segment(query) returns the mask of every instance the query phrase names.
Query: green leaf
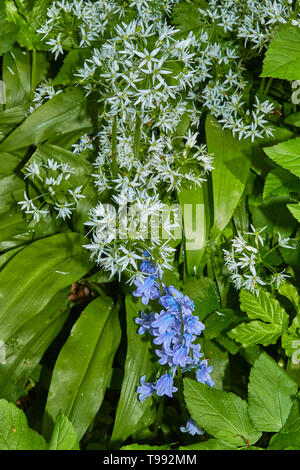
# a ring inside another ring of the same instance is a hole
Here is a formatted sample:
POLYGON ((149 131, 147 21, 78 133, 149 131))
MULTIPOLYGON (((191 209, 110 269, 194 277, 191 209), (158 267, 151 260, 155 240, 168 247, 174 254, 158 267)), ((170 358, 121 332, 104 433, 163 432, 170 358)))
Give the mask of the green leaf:
POLYGON ((152 446, 144 444, 145 445, 135 444, 136 443, 129 445, 121 447, 120 451, 121 450, 153 450, 157 451, 162 450, 169 450, 171 449, 171 445, 156 446, 152 446))
POLYGON ((249 414, 256 428, 261 431, 276 432, 282 428, 286 421, 290 412, 294 398, 298 389, 297 385, 278 364, 265 353, 262 353, 252 367, 250 374, 250 381, 248 386, 249 402, 249 414))
POLYGON ((277 300, 273 298, 271 294, 264 290, 260 291, 259 295, 252 294, 250 291, 243 289, 240 293, 241 310, 245 311, 250 319, 256 319, 271 323, 282 327, 286 324, 288 320, 288 316, 277 300))
POLYGON ((36 241, 18 253, 4 268, 0 274, 0 338, 4 342, 13 335, 20 325, 20 318, 24 324, 29 321, 42 310, 56 293, 75 282, 87 273, 92 266, 87 254, 82 248, 84 241, 83 237, 75 233, 62 233, 36 241))
POLYGON ((213 192, 214 214, 214 223, 210 236, 215 237, 219 235, 229 222, 235 210, 244 191, 250 168, 251 144, 248 140, 239 141, 238 139, 233 137, 231 132, 223 129, 214 118, 208 116, 206 120, 206 134, 208 151, 214 154, 214 160, 213 165, 215 169, 212 171, 213 192))
POLYGON ((12 47, 15 41, 16 36, 18 29, 17 25, 14 24, 7 21, 5 10, 5 5, 2 3, 0 6, 0 55, 9 51, 12 47))
POLYGON ((203 263, 205 264, 204 256, 210 228, 210 214, 207 190, 206 186, 204 184, 201 186, 194 189, 182 189, 178 192, 178 196, 183 216, 183 222, 185 242, 185 254, 187 274, 190 276, 194 275, 203 270, 203 263))
POLYGON ((272 237, 276 231, 288 237, 291 236, 297 225, 296 221, 289 212, 286 205, 290 200, 289 194, 269 197, 263 200, 261 195, 257 196, 250 195, 248 199, 249 208, 252 214, 253 225, 258 229, 267 226, 265 233, 272 237))
POLYGON ((198 450, 237 450, 237 448, 236 447, 223 442, 217 439, 209 439, 206 441, 202 442, 179 447, 179 450, 191 450, 193 451, 198 450))
POLYGON ((240 446, 245 445, 246 440, 251 444, 257 442, 261 435, 254 427, 249 418, 247 403, 235 394, 217 390, 201 383, 186 378, 184 381, 184 394, 187 407, 193 419, 210 434, 217 439, 233 445, 240 446))
POLYGON ((294 306, 297 312, 300 310, 300 297, 298 293, 297 288, 292 284, 286 281, 282 281, 278 289, 279 294, 283 295, 284 296, 289 299, 294 306))
POLYGON ((228 332, 229 337, 239 342, 245 347, 247 347, 253 344, 262 344, 265 346, 276 343, 283 329, 286 325, 288 321, 288 316, 282 308, 277 300, 272 297, 271 294, 265 291, 261 290, 258 296, 253 294, 247 290, 243 289, 240 293, 241 310, 245 311, 250 319, 254 320, 247 323, 242 323, 228 332))
POLYGON ((283 450, 289 448, 291 445, 298 450, 300 449, 300 403, 298 398, 294 402, 289 415, 285 423, 280 432, 273 436, 270 441, 269 445, 268 450, 283 450))
POLYGON ((44 435, 49 436, 57 415, 60 409, 72 424, 80 440, 97 413, 103 400, 105 392, 110 383, 113 359, 120 342, 121 333, 118 315, 118 305, 114 307, 112 299, 108 297, 98 297, 87 306, 73 327, 69 337, 61 350, 55 365, 49 391, 44 420, 44 435))
POLYGON ((51 86, 61 85, 65 85, 63 86, 75 84, 78 80, 76 74, 80 68, 83 64, 85 59, 89 57, 89 49, 84 49, 76 49, 72 50, 67 54, 65 58, 62 66, 59 71, 57 75, 52 81, 51 86))
POLYGON ((267 176, 265 181, 263 197, 264 199, 269 196, 280 195, 278 196, 287 194, 291 192, 296 192, 300 191, 300 183, 299 179, 289 172, 281 168, 277 168, 277 169, 270 171, 267 176))
POLYGON ((265 346, 276 343, 282 331, 280 326, 276 326, 271 324, 264 323, 260 321, 252 321, 247 323, 243 323, 234 328, 228 332, 229 337, 241 343, 243 347, 247 347, 251 345, 257 344, 261 344, 265 346))
POLYGON ((190 297, 193 301, 195 305, 195 309, 196 315, 198 315, 200 320, 202 320, 210 313, 217 309, 220 305, 220 301, 218 291, 216 285, 214 281, 207 277, 201 277, 199 278, 189 278, 184 282, 183 289, 184 293, 190 297))
POLYGON ((270 158, 277 164, 282 167, 288 170, 299 178, 300 178, 300 163, 299 159, 300 145, 300 138, 296 138, 286 141, 282 142, 274 146, 264 148, 266 155, 270 158))
POLYGON ((148 419, 151 402, 150 398, 141 403, 138 399, 137 386, 139 385, 141 376, 146 375, 148 380, 154 371, 155 366, 151 360, 152 356, 151 352, 152 348, 148 338, 137 333, 138 327, 135 320, 143 309, 143 304, 140 302, 137 303, 133 301, 132 296, 126 296, 126 303, 127 337, 127 350, 125 366, 125 372, 119 401, 116 414, 113 432, 111 440, 124 442, 133 432, 138 432, 144 428, 149 427, 152 422, 148 419))
POLYGON ((47 446, 45 440, 36 432, 29 428, 26 417, 23 411, 17 408, 14 404, 10 403, 3 399, 0 399, 0 450, 46 450, 47 446))
POLYGON ((300 221, 300 203, 296 203, 298 204, 287 204, 287 206, 289 210, 294 217, 299 223, 300 221))
POLYGON ((72 425, 65 415, 60 411, 56 419, 55 425, 48 448, 48 450, 79 450, 79 444, 78 437, 72 425))
POLYGON ((6 53, 3 58, 3 75, 2 73, 3 80, 6 86, 6 108, 12 108, 21 105, 29 101, 31 89, 31 70, 30 55, 29 51, 23 51, 18 48, 14 48, 14 49, 6 53))
POLYGON ((90 120, 87 118, 85 106, 86 101, 81 91, 77 88, 68 88, 67 90, 57 95, 34 111, 27 119, 0 144, 0 151, 10 151, 32 145, 37 145, 43 141, 53 139, 61 135, 72 132, 78 129, 85 130, 91 127, 90 120))
POLYGON ((212 339, 216 338, 224 331, 230 328, 236 323, 241 321, 240 318, 234 310, 228 309, 219 309, 208 316, 205 320, 205 326, 204 335, 206 339, 212 339))
MULTIPOLYGON (((70 288, 68 287, 61 291, 50 300, 46 307, 27 321, 23 320, 22 316, 15 318, 15 324, 14 329, 6 341, 5 351, 6 357, 4 363, 0 365, 0 393, 3 398, 16 402, 19 397, 24 395, 24 391, 30 375, 38 364, 47 349, 56 337, 64 324, 69 313, 67 298, 70 288)), ((0 336, 2 333, 0 326, 0 336)))
POLYGON ((279 29, 271 43, 264 59, 262 77, 270 77, 291 80, 296 80, 300 78, 300 31, 297 26, 283 25, 279 29))

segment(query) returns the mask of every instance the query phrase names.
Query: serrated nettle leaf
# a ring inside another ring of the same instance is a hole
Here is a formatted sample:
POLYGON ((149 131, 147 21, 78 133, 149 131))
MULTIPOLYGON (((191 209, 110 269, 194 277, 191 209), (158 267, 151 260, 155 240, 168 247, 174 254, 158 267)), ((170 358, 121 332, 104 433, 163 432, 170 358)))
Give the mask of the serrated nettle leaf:
POLYGON ((111 378, 113 358, 118 348, 121 336, 121 330, 118 316, 119 306, 114 304, 112 299, 108 297, 98 297, 89 304, 81 314, 72 329, 69 337, 61 350, 55 365, 49 391, 44 420, 44 435, 50 436, 57 415, 60 409, 72 424, 80 440, 84 434, 99 410, 111 378))
POLYGON ((0 450, 47 450, 47 445, 43 437, 36 432, 29 428, 26 417, 23 411, 18 408, 12 403, 10 403, 3 399, 0 399, 0 450))
POLYGON ((270 171, 267 176, 265 182, 264 188, 264 192, 263 196, 265 200, 266 197, 277 195, 283 195, 287 194, 291 192, 300 192, 300 183, 299 179, 288 171, 281 168, 277 168, 277 169, 270 171))
POLYGON ((51 438, 49 443, 48 450, 79 450, 79 442, 77 434, 74 429, 72 425, 65 415, 60 411, 56 419, 55 424, 51 438))
POLYGON ((281 342, 287 356, 292 358, 292 363, 296 365, 300 363, 300 313, 298 307, 298 313, 294 318, 291 325, 288 330, 283 332, 281 342))
POLYGON ((248 386, 249 402, 249 414, 256 428, 261 431, 274 432, 278 432, 284 425, 288 417, 298 389, 297 385, 278 364, 265 353, 262 353, 255 363, 250 373, 250 381, 248 386))
POLYGON ((294 138, 278 144, 274 146, 270 147, 265 147, 264 150, 267 156, 280 166, 284 168, 300 178, 300 164, 299 160, 300 144, 300 138, 294 138))
POLYGON ((300 221, 300 203, 296 204, 288 204, 287 206, 289 210, 294 217, 299 223, 300 221))
POLYGON ((268 450, 284 450, 292 445, 299 450, 300 446, 300 405, 299 398, 296 398, 293 404, 289 415, 285 423, 280 432, 274 435, 271 439, 269 445, 268 450))
POLYGON ((270 324, 259 321, 249 321, 251 322, 241 324, 231 330, 227 333, 229 337, 235 340, 240 343, 245 347, 256 344, 261 344, 267 346, 271 344, 275 344, 280 336, 282 329, 279 325, 270 324))
POLYGON ((288 316, 277 300, 273 298, 271 294, 264 290, 260 291, 259 295, 253 294, 247 290, 243 289, 240 293, 241 310, 245 311, 250 319, 256 319, 261 320, 264 322, 272 323, 276 326, 284 327, 288 321, 288 316))
POLYGON ((151 425, 151 421, 142 422, 147 415, 151 406, 151 398, 142 402, 138 401, 137 388, 140 383, 140 378, 145 374, 148 380, 155 371, 156 367, 152 360, 151 345, 147 338, 137 334, 138 327, 134 320, 141 315, 140 314, 144 307, 141 302, 134 302, 131 296, 126 296, 126 303, 127 337, 127 350, 125 366, 125 372, 121 390, 121 393, 117 409, 112 437, 112 442, 125 441, 129 435, 151 425))
POLYGON ((215 237, 219 235, 229 222, 237 206, 244 191, 250 168, 251 152, 251 142, 247 140, 240 141, 232 136, 232 133, 223 129, 221 125, 209 115, 206 120, 206 135, 208 151, 214 155, 214 159, 213 163, 214 169, 212 173, 214 213, 214 224, 211 231, 211 236, 215 237))
POLYGON ((271 294, 265 291, 261 290, 258 296, 246 290, 242 290, 240 294, 241 310, 245 311, 250 320, 255 320, 246 323, 242 323, 228 332, 229 337, 239 342, 245 347, 255 344, 262 344, 265 346, 276 343, 283 329, 288 324, 288 316, 282 308, 277 300, 272 297, 271 294))
POLYGON ((231 445, 227 443, 223 443, 223 442, 217 439, 209 439, 206 441, 186 446, 179 447, 179 450, 189 450, 193 451, 198 450, 237 450, 237 447, 231 445))
POLYGON ((278 78, 290 80, 297 80, 300 76, 300 67, 299 63, 300 55, 300 29, 296 26, 286 25, 282 25, 277 32, 267 52, 264 60, 263 69, 261 76, 278 78))
POLYGON ((261 435, 261 432, 257 431, 250 420, 248 413, 248 407, 247 403, 235 394, 218 390, 189 379, 184 379, 184 391, 185 401, 190 414, 194 420, 212 436, 226 443, 237 446, 244 446, 248 443, 253 444, 257 442, 261 435))

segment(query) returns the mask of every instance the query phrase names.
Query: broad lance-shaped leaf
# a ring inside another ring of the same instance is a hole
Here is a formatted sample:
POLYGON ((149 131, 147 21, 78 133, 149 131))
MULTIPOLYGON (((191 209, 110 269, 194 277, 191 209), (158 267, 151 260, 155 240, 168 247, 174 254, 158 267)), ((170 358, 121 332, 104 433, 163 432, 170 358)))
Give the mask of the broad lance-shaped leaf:
POLYGON ((50 436, 57 416, 60 410, 70 420, 80 440, 100 408, 106 389, 109 385, 111 379, 113 359, 118 348, 121 336, 121 330, 118 315, 119 305, 114 306, 113 301, 110 297, 98 297, 90 303, 82 313, 72 329, 69 337, 61 350, 55 365, 51 382, 46 406, 44 424, 44 435, 50 436))
POLYGON ((48 450, 79 450, 79 443, 77 433, 75 432, 73 427, 69 420, 64 416, 62 412, 60 412, 57 417, 54 428, 48 448, 48 450))
POLYGON ((210 211, 206 183, 199 187, 188 190, 184 189, 178 192, 178 197, 180 202, 183 218, 183 223, 185 242, 185 251, 186 267, 188 275, 194 275, 201 272, 203 268, 203 258, 210 228, 210 211))
POLYGON ((299 158, 300 150, 300 138, 294 138, 280 143, 274 146, 269 147, 265 147, 264 150, 267 156, 272 159, 275 163, 289 171, 295 175, 300 179, 300 162, 299 158))
POLYGON ((187 378, 184 381, 184 394, 187 407, 191 416, 197 423, 201 427, 214 437, 226 443, 238 446, 243 446, 248 442, 253 445, 261 437, 261 432, 257 431, 251 422, 248 413, 248 407, 247 403, 235 394, 217 390, 208 386, 187 378))
POLYGON ((55 96, 36 110, 0 144, 0 151, 10 151, 32 145, 38 145, 38 144, 64 134, 70 133, 76 130, 86 130, 91 127, 91 123, 86 114, 86 101, 81 91, 77 88, 69 88, 55 96))
POLYGON ((33 430, 29 428, 26 417, 23 411, 18 408, 12 403, 10 403, 3 399, 0 399, 0 450, 47 450, 47 445, 43 437, 33 430))
POLYGON ((10 337, 6 340, 5 347, 5 356, 2 364, 0 360, 0 396, 10 401, 16 402, 19 397, 24 394, 24 390, 29 377, 33 370, 39 363, 46 350, 56 337, 65 322, 69 312, 67 298, 70 288, 68 287, 61 291, 49 301, 46 307, 34 316, 28 321, 23 321, 22 315, 17 318, 15 328, 10 337))
POLYGON ((117 409, 114 427, 112 437, 113 442, 124 441, 133 433, 150 426, 151 422, 150 406, 151 406, 151 398, 141 403, 138 399, 137 390, 141 376, 146 375, 147 380, 149 380, 155 368, 154 364, 151 360, 151 344, 148 337, 137 333, 138 327, 134 319, 138 317, 143 309, 141 302, 134 302, 131 296, 126 296, 126 302, 127 338, 127 350, 125 366, 125 372, 119 401, 117 409))
POLYGON ((279 29, 270 45, 265 57, 263 67, 262 77, 271 77, 292 80, 298 80, 300 76, 300 31, 297 26, 283 25, 279 29))
POLYGON ((62 233, 36 241, 18 253, 4 268, 0 274, 0 339, 5 342, 23 325, 30 320, 42 310, 56 293, 80 279, 90 270, 93 265, 89 260, 88 254, 82 247, 85 239, 76 233, 62 233))
POLYGON ((250 380, 248 388, 249 400, 249 414, 256 428, 261 431, 276 432, 282 428, 288 417, 295 397, 298 389, 297 385, 278 364, 265 353, 262 353, 256 361, 250 372, 250 380))
POLYGON ((211 232, 212 237, 217 237, 229 222, 235 210, 244 191, 250 168, 251 144, 249 140, 243 141, 233 137, 231 132, 223 129, 213 117, 208 116, 206 120, 206 134, 208 151, 214 154, 214 159, 213 163, 214 169, 212 172, 214 215, 214 223, 211 232))

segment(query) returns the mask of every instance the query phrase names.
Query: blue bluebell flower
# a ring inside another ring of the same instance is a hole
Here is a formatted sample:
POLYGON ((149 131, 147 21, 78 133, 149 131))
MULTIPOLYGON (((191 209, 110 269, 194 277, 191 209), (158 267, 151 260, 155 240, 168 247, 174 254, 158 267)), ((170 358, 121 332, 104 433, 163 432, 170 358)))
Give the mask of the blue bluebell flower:
POLYGON ((134 282, 137 288, 133 293, 133 295, 137 297, 141 297, 141 299, 144 305, 148 304, 150 299, 153 300, 158 299, 160 295, 160 292, 158 284, 153 276, 149 276, 146 280, 140 279, 134 281, 134 282))
POLYGON ((182 432, 191 434, 193 436, 197 434, 197 435, 201 435, 204 434, 204 430, 202 430, 192 418, 189 418, 187 422, 185 427, 181 426, 180 429, 182 432))
POLYGON ((145 383, 146 375, 145 375, 141 377, 140 382, 141 385, 137 387, 137 392, 139 395, 139 399, 141 402, 152 395, 155 391, 154 387, 152 383, 145 383))
POLYGON ((196 372, 196 377, 198 382, 209 385, 211 388, 214 384, 214 383, 210 376, 210 374, 212 371, 212 366, 207 367, 208 363, 208 361, 206 360, 202 360, 200 363, 196 372))
MULTIPOLYGON (((195 306, 190 298, 172 286, 165 286, 161 281, 156 271, 155 265, 148 254, 139 269, 149 276, 145 281, 135 281, 137 288, 133 294, 137 297, 142 297, 143 304, 148 304, 149 300, 156 300, 163 308, 160 313, 154 312, 147 314, 143 311, 140 317, 135 320, 139 327, 139 335, 148 332, 153 338, 153 343, 159 347, 155 349, 159 364, 169 369, 153 384, 145 382, 145 376, 142 377, 138 391, 141 400, 156 393, 159 397, 165 395, 171 397, 178 390, 174 385, 174 378, 178 369, 183 373, 195 369, 197 380, 210 386, 215 385, 210 376, 212 369, 206 360, 202 360, 203 354, 199 343, 194 344, 205 328, 204 324, 200 321, 198 316, 193 314, 195 306)), ((189 419, 185 427, 182 427, 183 432, 188 432, 193 435, 203 433, 193 420, 189 419)))
POLYGON ((159 378, 154 387, 158 396, 161 396, 166 395, 172 398, 173 396, 172 394, 176 392, 178 389, 172 385, 174 380, 173 377, 171 373, 166 373, 159 378))

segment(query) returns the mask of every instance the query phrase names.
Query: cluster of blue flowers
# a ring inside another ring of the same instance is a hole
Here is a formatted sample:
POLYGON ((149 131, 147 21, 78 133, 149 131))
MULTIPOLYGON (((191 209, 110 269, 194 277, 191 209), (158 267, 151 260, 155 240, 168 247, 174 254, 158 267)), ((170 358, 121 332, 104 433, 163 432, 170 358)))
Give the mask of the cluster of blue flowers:
MULTIPOLYGON (((153 312, 149 313, 141 312, 141 316, 135 320, 139 327, 138 333, 143 335, 146 331, 154 338, 153 343, 158 347, 155 351, 159 359, 159 364, 164 367, 165 371, 155 383, 146 382, 146 376, 141 377, 140 385, 137 390, 141 402, 155 393, 159 396, 165 396, 172 397, 177 390, 174 384, 174 378, 179 367, 182 373, 196 369, 196 380, 210 386, 215 385, 210 376, 213 367, 208 365, 207 360, 202 360, 203 353, 200 352, 201 348, 200 344, 195 344, 196 339, 200 336, 205 327, 193 313, 195 307, 190 298, 172 286, 166 286, 161 282, 162 273, 158 271, 156 266, 150 258, 149 253, 144 252, 146 259, 140 264, 140 270, 146 277, 135 281, 136 289, 133 293, 135 297, 140 297, 144 305, 148 305, 149 300, 155 300, 162 308, 159 313, 153 312)), ((202 432, 190 418, 186 426, 180 429, 184 432, 201 434, 202 432)))

